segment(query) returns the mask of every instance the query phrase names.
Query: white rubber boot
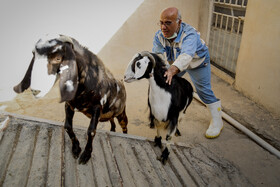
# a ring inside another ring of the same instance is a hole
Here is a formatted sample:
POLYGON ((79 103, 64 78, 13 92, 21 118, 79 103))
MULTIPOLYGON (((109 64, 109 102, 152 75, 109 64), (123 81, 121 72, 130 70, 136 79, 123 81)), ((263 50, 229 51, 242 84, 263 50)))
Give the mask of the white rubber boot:
POLYGON ((215 138, 219 136, 221 131, 223 127, 223 123, 221 113, 221 102, 220 100, 214 103, 208 104, 207 105, 207 106, 210 111, 212 118, 211 122, 208 129, 207 128, 206 135, 205 133, 206 138, 215 138))

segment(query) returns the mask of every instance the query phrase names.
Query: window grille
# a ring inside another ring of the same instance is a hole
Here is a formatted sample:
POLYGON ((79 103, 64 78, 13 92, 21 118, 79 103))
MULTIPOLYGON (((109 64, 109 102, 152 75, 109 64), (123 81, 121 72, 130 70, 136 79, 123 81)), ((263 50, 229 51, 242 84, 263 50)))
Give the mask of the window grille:
POLYGON ((233 77, 235 77, 236 70, 236 64, 238 56, 242 34, 243 33, 244 19, 246 11, 246 7, 249 0, 214 0, 214 8, 211 27, 210 30, 209 47, 211 63, 224 71, 233 77))

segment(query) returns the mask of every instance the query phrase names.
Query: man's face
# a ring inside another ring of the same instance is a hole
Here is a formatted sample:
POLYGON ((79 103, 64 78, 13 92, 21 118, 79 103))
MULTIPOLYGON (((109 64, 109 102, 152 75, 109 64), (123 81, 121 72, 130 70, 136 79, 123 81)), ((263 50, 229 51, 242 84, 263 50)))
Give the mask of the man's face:
POLYGON ((165 11, 161 13, 160 20, 160 27, 163 34, 165 38, 169 38, 169 37, 173 36, 174 32, 177 32, 180 24, 181 22, 181 20, 178 20, 177 22, 177 14, 171 13, 173 12, 165 11))

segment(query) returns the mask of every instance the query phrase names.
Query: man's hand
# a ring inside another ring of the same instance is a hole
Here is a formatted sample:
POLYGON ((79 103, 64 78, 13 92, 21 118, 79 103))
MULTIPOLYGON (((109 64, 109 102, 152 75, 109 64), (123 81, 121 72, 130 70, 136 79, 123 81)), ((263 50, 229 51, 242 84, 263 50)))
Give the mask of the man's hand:
POLYGON ((167 77, 166 82, 167 83, 170 85, 171 85, 172 79, 172 78, 175 74, 179 73, 180 70, 175 66, 173 65, 172 64, 166 72, 165 71, 164 77, 167 77))

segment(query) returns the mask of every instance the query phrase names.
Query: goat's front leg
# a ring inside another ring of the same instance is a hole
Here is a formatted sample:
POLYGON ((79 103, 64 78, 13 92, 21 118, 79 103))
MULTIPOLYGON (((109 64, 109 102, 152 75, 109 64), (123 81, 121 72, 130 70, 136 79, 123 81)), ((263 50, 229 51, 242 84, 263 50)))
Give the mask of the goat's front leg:
POLYGON ((72 152, 75 159, 78 158, 81 151, 81 149, 79 145, 79 142, 73 130, 73 126, 72 124, 74 113, 74 111, 68 103, 65 103, 65 111, 66 117, 65 121, 64 128, 68 134, 72 142, 72 152))
POLYGON ((162 139, 160 131, 161 131, 160 127, 157 127, 157 136, 155 136, 154 141, 154 146, 156 147, 157 146, 161 148, 162 148, 162 142, 161 141, 162 139))
POLYGON ((170 121, 169 126, 169 131, 166 136, 166 146, 164 150, 162 151, 162 155, 157 159, 159 160, 165 165, 168 159, 170 152, 169 150, 171 150, 171 145, 170 147, 172 137, 173 137, 177 129, 178 118, 176 117, 175 117, 170 121))
POLYGON ((97 106, 93 108, 92 116, 89 127, 88 128, 87 132, 88 138, 86 146, 84 151, 79 159, 79 164, 86 164, 89 159, 91 158, 92 148, 92 144, 94 137, 96 133, 96 129, 100 115, 100 108, 101 107, 97 106))
POLYGON ((170 151, 170 142, 171 144, 170 140, 173 138, 171 136, 167 137, 170 138, 165 140, 167 140, 166 145, 166 147, 164 148, 160 157, 158 157, 158 160, 162 162, 162 164, 163 164, 165 165, 168 159, 170 153, 169 149, 170 151))
POLYGON ((157 134, 154 139, 154 144, 155 148, 157 146, 161 148, 162 148, 162 144, 161 139, 162 141, 161 132, 162 131, 164 127, 162 126, 165 126, 153 117, 153 120, 151 120, 151 124, 152 123, 156 126, 157 134))

